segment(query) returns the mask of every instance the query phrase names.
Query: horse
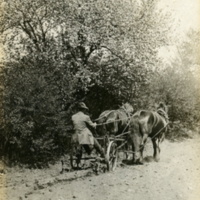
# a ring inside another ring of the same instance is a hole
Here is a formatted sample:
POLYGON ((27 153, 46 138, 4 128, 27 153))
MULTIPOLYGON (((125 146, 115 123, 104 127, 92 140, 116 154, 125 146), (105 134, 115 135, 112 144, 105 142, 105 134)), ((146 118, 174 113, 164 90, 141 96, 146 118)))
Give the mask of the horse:
MULTIPOLYGON (((107 135, 108 136, 116 136, 127 132, 128 131, 130 119, 132 114, 134 110, 132 106, 128 103, 124 103, 119 109, 115 110, 107 110, 100 114, 99 118, 96 120, 97 124, 97 126, 96 130, 99 135, 103 136, 107 135)), ((129 145, 128 143, 123 146, 123 147, 126 151, 129 149, 129 145)), ((127 139, 127 135, 126 133, 124 137, 127 139)), ((126 159, 128 158, 128 154, 126 153, 126 159)), ((119 140, 118 145, 120 145, 121 144, 119 140)))
POLYGON ((143 151, 148 137, 152 139, 151 140, 153 145, 154 152, 153 154, 154 160, 158 162, 160 159, 160 149, 159 145, 164 139, 167 128, 168 121, 167 108, 165 104, 164 103, 160 103, 156 111, 142 110, 136 112, 131 118, 130 124, 129 128, 130 134, 129 134, 132 146, 133 154, 133 163, 138 164, 143 164, 143 151))
POLYGON ((96 120, 97 126, 97 133, 100 135, 114 135, 114 136, 118 135, 123 132, 128 130, 128 128, 130 117, 133 112, 134 111, 132 106, 128 103, 124 103, 119 109, 115 110, 107 110, 100 114, 99 118, 96 120))

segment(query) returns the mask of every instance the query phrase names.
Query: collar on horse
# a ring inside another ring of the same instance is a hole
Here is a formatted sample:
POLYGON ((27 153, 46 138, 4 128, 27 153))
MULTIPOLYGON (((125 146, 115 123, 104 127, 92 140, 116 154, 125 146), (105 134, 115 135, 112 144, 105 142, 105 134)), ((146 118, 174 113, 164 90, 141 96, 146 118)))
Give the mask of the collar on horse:
POLYGON ((124 107, 120 107, 120 109, 118 109, 118 113, 121 108, 126 114, 129 120, 130 120, 131 116, 132 116, 130 112, 127 111, 124 107))
POLYGON ((157 111, 158 114, 163 117, 166 121, 167 123, 169 120, 167 113, 161 108, 160 107, 157 111))

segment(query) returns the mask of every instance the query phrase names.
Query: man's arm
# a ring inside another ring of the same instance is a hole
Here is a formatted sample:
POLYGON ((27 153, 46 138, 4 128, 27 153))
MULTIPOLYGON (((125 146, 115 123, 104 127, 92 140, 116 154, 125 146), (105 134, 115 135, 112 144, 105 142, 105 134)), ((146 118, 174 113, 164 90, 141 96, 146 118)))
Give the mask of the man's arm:
POLYGON ((96 123, 93 123, 88 115, 86 118, 86 123, 91 126, 91 127, 96 128, 96 123))

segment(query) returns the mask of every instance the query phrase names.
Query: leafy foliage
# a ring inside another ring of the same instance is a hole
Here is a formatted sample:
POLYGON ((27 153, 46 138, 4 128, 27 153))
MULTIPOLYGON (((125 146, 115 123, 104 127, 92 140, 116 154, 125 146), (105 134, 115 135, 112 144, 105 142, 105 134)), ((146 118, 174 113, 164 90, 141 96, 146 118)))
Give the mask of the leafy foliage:
MULTIPOLYGON (((148 94, 151 100, 156 101, 152 103, 155 103, 161 99, 166 102, 169 106, 169 113, 171 122, 169 135, 168 137, 174 138, 174 134, 178 137, 185 136, 189 133, 188 129, 194 130, 196 126, 199 126, 200 115, 199 114, 200 97, 199 94, 200 87, 199 86, 199 67, 200 63, 197 49, 199 49, 199 42, 200 44, 199 36, 200 32, 191 31, 185 41, 181 43, 176 46, 177 51, 177 55, 172 62, 166 64, 165 68, 160 70, 156 70, 156 73, 153 75, 148 94), (154 94, 158 94, 154 97, 153 96, 154 94)), ((149 105, 153 102, 148 102, 149 105)))

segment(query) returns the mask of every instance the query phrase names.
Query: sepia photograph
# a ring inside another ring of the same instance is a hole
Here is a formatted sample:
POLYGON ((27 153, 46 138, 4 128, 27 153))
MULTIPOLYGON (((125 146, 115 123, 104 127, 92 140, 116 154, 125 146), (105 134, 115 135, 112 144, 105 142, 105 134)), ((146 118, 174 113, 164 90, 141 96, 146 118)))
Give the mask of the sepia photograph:
POLYGON ((200 0, 0 0, 0 200, 188 200, 200 200, 200 0))

